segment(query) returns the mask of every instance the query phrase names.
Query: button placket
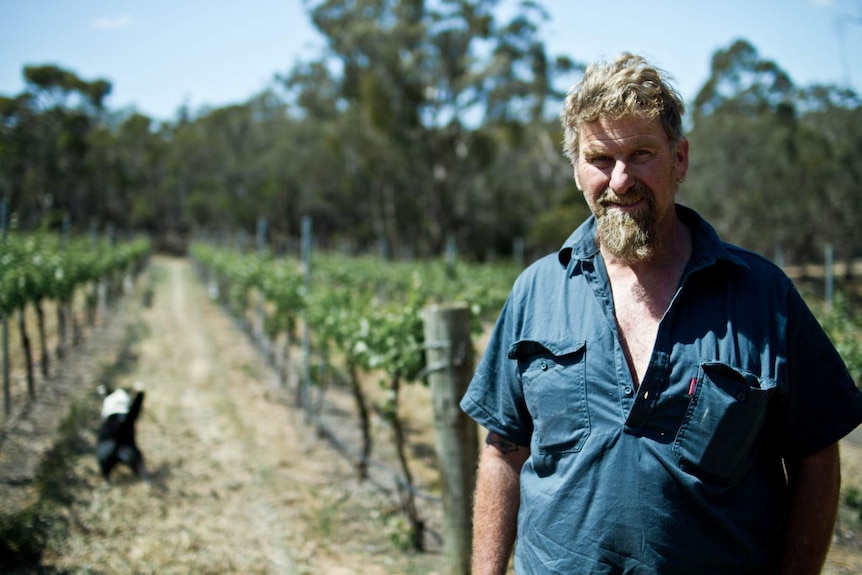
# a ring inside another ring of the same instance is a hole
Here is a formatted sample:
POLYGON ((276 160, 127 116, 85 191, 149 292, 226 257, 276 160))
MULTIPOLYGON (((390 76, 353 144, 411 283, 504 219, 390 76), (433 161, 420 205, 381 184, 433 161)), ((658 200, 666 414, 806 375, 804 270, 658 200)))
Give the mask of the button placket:
POLYGON ((626 422, 627 427, 634 429, 641 430, 646 426, 661 392, 658 383, 664 381, 668 372, 669 358, 667 354, 659 351, 654 351, 644 379, 633 401, 633 405, 626 422))

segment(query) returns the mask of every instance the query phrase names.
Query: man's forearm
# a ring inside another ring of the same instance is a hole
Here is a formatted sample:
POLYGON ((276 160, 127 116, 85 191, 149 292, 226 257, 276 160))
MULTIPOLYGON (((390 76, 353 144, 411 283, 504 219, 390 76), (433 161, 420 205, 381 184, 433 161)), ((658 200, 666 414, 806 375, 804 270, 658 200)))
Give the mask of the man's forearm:
POLYGON ((472 575, 503 575, 506 571, 517 532, 517 518, 520 502, 519 476, 521 467, 529 452, 527 448, 516 445, 492 433, 489 437, 481 455, 477 479, 477 485, 474 500, 472 575))
POLYGON ((781 571, 781 575, 814 575, 820 572, 831 542, 836 517, 840 486, 840 463, 837 443, 828 448, 794 465, 788 469, 791 498, 783 549, 781 571))

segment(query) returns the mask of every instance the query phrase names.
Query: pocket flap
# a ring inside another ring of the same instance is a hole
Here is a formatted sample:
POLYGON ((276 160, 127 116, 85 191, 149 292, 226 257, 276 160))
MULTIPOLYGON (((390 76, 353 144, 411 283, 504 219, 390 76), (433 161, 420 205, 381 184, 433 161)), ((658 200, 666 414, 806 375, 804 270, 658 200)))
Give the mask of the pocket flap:
POLYGON ((548 353, 556 357, 560 357, 578 352, 585 347, 585 341, 575 341, 565 342, 532 340, 524 339, 515 342, 509 347, 508 354, 509 359, 520 359, 541 354, 548 353))

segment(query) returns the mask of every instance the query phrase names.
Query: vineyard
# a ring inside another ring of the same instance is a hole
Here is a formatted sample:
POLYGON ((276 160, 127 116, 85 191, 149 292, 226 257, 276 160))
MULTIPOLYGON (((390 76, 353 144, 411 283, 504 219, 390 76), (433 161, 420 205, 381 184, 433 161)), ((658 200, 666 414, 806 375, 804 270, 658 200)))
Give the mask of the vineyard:
POLYGON ((57 357, 63 359, 69 348, 81 340, 81 325, 72 309, 76 296, 83 296, 85 323, 92 327, 98 314, 104 315, 108 303, 118 297, 124 285, 140 273, 146 264, 150 249, 148 240, 143 239, 117 243, 97 238, 66 238, 51 234, 12 235, 3 239, 0 260, 0 314, 3 318, 4 410, 7 417, 11 411, 9 340, 8 319, 17 314, 21 353, 26 371, 28 395, 31 400, 35 398, 35 372, 27 318, 31 309, 36 314, 39 339, 41 373, 44 379, 48 377, 50 361, 46 330, 46 301, 56 312, 57 357))
POLYGON ((501 307, 519 269, 513 265, 472 265, 442 261, 420 262, 391 262, 382 267, 378 259, 329 255, 304 261, 259 254, 246 255, 197 243, 190 251, 211 297, 223 304, 256 342, 288 387, 288 373, 300 374, 293 387, 295 405, 302 409, 321 434, 327 436, 353 463, 358 481, 369 479, 369 468, 383 465, 374 459, 373 417, 387 423, 398 468, 387 470, 393 492, 397 493, 408 526, 399 538, 405 546, 421 551, 427 547, 426 519, 418 511, 417 497, 440 497, 420 492, 411 467, 407 437, 408 427, 403 420, 402 385, 422 385, 433 366, 428 366, 422 312, 432 304, 459 301, 468 305, 472 333, 477 337, 501 307), (355 446, 344 440, 344 421, 326 421, 324 410, 327 390, 336 386, 349 390, 357 417, 356 433, 361 440, 355 446), (291 362, 291 349, 301 349, 300 357, 291 362), (376 382, 369 390, 368 381, 376 382))
MULTIPOLYGON (((155 308, 145 314, 177 319, 179 314, 202 307, 201 298, 227 311, 231 326, 205 327, 196 319, 159 329, 152 321, 135 333, 157 330, 152 337, 169 338, 154 352, 146 342, 128 356, 140 356, 141 365, 134 376, 156 381, 150 415, 156 423, 143 431, 157 460, 171 461, 172 472, 158 466, 149 496, 163 499, 160 517, 172 519, 169 509, 199 505, 191 487, 175 487, 195 459, 195 471, 209 459, 206 455, 179 460, 164 446, 176 443, 176 412, 168 400, 224 386, 232 401, 258 403, 249 417, 238 406, 228 409, 229 419, 215 418, 210 425, 229 430, 241 416, 268 428, 275 438, 289 424, 279 419, 275 404, 285 405, 346 464, 351 479, 344 478, 329 459, 317 457, 302 464, 303 472, 321 471, 339 484, 305 488, 315 512, 302 516, 336 547, 332 561, 352 561, 337 554, 375 537, 389 542, 375 548, 367 564, 384 565, 399 553, 417 568, 391 567, 389 573, 428 573, 442 544, 439 462, 434 452, 427 381, 434 368, 423 330, 424 312, 431 304, 458 301, 466 302, 477 352, 519 269, 511 264, 477 265, 457 261, 381 262, 376 258, 319 254, 303 259, 194 244, 189 255, 200 289, 172 303, 165 298, 179 296, 164 275, 177 275, 179 267, 160 260, 146 268, 147 282, 133 280, 149 260, 146 242, 112 244, 85 239, 64 242, 41 236, 15 238, 2 257, 1 300, 7 316, 33 316, 38 305, 60 310, 59 301, 71 302, 66 322, 88 324, 88 316, 110 313, 114 296, 128 292, 149 300, 152 286, 157 286, 155 308), (231 369, 221 360, 208 371, 186 346, 199 340, 201 328, 215 331, 206 337, 228 342, 222 350, 242 347, 231 333, 242 333, 275 381, 278 389, 265 388, 266 374, 247 358, 231 369), (363 504, 374 508, 343 518, 346 507, 359 506, 344 486, 345 479, 361 489, 363 504), (50 286, 49 278, 76 277, 71 294, 50 286), (159 415, 160 408, 174 415, 159 415)), ((851 459, 846 463, 841 515, 830 573, 851 573, 859 564, 853 550, 860 546, 862 471, 859 445, 851 443, 842 451, 851 459)), ((838 296, 831 309, 813 305, 857 378, 861 373, 862 340, 852 294, 838 296)), ((88 503, 76 512, 88 529, 80 529, 85 547, 94 523, 109 512, 97 506, 96 471, 83 462, 71 476, 80 484, 93 485, 96 495, 77 495, 88 503)), ((210 486, 199 478, 201 492, 218 492, 217 506, 254 499, 253 484, 223 470, 228 487, 210 486)), ((193 536, 183 558, 197 566, 206 544, 193 536)), ((308 572, 318 572, 325 545, 319 541, 305 560, 308 572)), ((221 447, 206 442, 207 432, 193 432, 216 462, 229 456, 219 454, 221 447)), ((268 458, 247 447, 234 456, 245 465, 268 458)), ((12 342, 12 364, 19 373, 26 346, 12 342)), ((118 515, 132 503, 112 494, 110 511, 118 515)), ((221 408, 196 406, 189 416, 198 421, 221 408)), ((236 563, 238 572, 284 572, 236 563)), ((177 564, 179 550, 164 551, 166 565, 177 564)), ((293 440, 279 439, 275 451, 289 450, 293 440)), ((273 469, 292 468, 284 454, 273 469)), ((259 471, 272 484, 275 470, 259 471)), ((127 484, 119 493, 138 493, 137 488, 127 484)), ((306 445, 310 437, 300 435, 296 440, 306 445)), ((297 505, 300 496, 291 496, 291 506, 297 505)), ((212 567, 199 572, 227 572, 212 567)), ((369 567, 356 572, 377 573, 369 567)), ((89 462, 81 452, 74 457, 89 462)), ((200 518, 201 529, 210 521, 200 518)))

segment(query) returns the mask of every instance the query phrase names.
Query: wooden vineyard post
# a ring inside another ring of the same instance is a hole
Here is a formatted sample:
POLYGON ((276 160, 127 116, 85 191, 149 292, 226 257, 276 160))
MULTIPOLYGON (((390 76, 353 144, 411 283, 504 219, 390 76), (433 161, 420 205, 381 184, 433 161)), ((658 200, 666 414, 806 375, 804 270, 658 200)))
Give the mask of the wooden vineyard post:
POLYGON ((824 249, 824 300, 827 311, 831 311, 833 306, 835 289, 834 288, 834 251, 831 243, 827 243, 824 249))
MULTIPOLYGON (((297 405, 301 406, 305 412, 307 417, 311 417, 311 400, 310 396, 311 386, 311 334, 304 305, 302 320, 302 338, 303 375, 297 386, 297 405)), ((312 218, 307 215, 302 217, 301 224, 301 255, 304 279, 304 292, 307 296, 310 290, 311 278, 312 218)))
MULTIPOLYGON (((8 418, 11 412, 11 398, 9 344, 8 315, 4 312, 0 321, 2 321, 2 345, 3 379, 4 414, 8 418)), ((0 201, 0 239, 5 248, 7 240, 7 200, 5 196, 0 201)))
POLYGON ((460 410, 459 403, 473 374, 473 350, 470 335, 470 312, 466 304, 431 305, 424 310, 424 331, 428 377, 432 398, 437 450, 440 464, 444 518, 443 523, 444 555, 446 559, 445 573, 449 575, 469 575, 472 540, 472 499, 478 450, 476 425, 460 410))
MULTIPOLYGON (((255 341, 265 354, 269 356, 269 343, 265 334, 265 299, 260 289, 256 289, 255 297, 256 299, 255 322, 253 330, 255 341)), ((257 222, 256 243, 256 248, 259 255, 265 253, 266 247, 267 219, 262 216, 258 216, 257 222)))

